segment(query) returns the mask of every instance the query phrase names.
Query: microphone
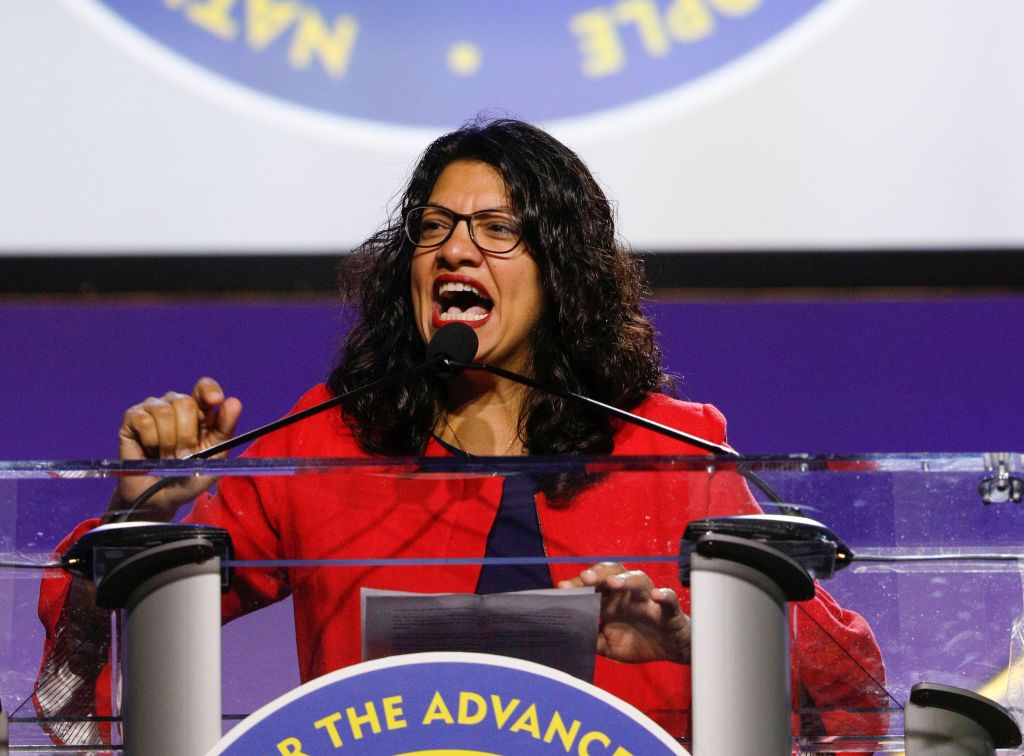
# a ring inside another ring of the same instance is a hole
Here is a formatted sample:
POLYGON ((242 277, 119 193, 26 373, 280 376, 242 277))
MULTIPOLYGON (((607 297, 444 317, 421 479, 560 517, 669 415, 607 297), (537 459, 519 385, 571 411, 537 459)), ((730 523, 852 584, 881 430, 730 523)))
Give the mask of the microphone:
POLYGON ((454 322, 439 329, 430 340, 426 349, 426 362, 434 365, 433 371, 439 378, 448 379, 462 371, 460 365, 472 363, 479 345, 479 340, 474 330, 465 323, 454 322))
MULTIPOLYGON (((348 400, 370 391, 405 379, 413 375, 426 372, 431 373, 442 379, 449 379, 461 371, 461 364, 470 362, 475 356, 478 345, 478 339, 473 329, 463 323, 455 323, 441 327, 427 343, 425 359, 412 367, 375 380, 301 411, 291 414, 198 452, 185 456, 182 461, 206 459, 339 405, 348 400)), ((154 495, 176 479, 173 477, 166 477, 159 480, 140 494, 126 509, 112 518, 112 522, 124 522, 140 507, 154 495)))

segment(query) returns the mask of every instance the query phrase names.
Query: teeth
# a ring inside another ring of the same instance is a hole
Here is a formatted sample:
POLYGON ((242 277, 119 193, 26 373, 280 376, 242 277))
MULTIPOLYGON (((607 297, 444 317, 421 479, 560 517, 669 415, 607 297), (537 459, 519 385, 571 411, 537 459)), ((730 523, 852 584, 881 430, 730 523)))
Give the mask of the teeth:
POLYGON ((482 297, 480 290, 470 284, 459 282, 445 282, 440 285, 438 292, 440 294, 459 292, 470 292, 478 296, 482 297))
POLYGON ((489 314, 484 303, 490 301, 488 297, 482 293, 480 289, 469 283, 454 281, 445 281, 438 286, 437 295, 443 301, 439 303, 441 308, 440 319, 446 322, 458 321, 465 322, 475 322, 484 320, 489 314), (443 299, 447 297, 451 297, 459 293, 469 293, 481 300, 481 304, 474 304, 464 310, 460 307, 455 305, 454 301, 443 299))

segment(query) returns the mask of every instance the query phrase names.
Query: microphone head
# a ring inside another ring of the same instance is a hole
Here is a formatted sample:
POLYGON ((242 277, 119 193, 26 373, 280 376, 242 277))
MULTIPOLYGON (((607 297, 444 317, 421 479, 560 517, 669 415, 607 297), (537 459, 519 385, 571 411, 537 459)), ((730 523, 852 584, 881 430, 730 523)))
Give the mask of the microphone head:
POLYGON ((455 322, 445 326, 439 329, 430 340, 426 348, 426 361, 439 361, 435 371, 438 376, 446 379, 452 377, 461 370, 452 366, 449 361, 465 363, 472 362, 480 343, 474 329, 464 323, 455 322))

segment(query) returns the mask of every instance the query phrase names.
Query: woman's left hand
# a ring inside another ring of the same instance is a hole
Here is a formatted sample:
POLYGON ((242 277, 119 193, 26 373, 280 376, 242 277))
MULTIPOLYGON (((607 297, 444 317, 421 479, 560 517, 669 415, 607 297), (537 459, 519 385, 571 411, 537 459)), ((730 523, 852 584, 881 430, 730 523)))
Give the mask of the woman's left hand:
POLYGON ((669 588, 656 588, 648 575, 640 570, 628 570, 620 563, 603 562, 582 571, 577 578, 559 582, 558 588, 593 586, 601 595, 601 611, 597 652, 616 661, 631 663, 665 660, 688 664, 690 659, 690 618, 681 609, 675 591, 669 588))

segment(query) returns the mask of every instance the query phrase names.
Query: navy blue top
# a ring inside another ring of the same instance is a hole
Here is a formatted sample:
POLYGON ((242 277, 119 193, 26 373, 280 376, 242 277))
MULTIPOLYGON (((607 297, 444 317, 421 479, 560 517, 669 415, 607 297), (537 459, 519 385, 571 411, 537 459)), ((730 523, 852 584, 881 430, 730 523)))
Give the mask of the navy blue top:
MULTIPOLYGON (((534 476, 525 474, 506 475, 497 514, 487 538, 485 557, 546 557, 539 519, 534 496, 541 489, 534 476)), ((553 588, 553 583, 547 564, 490 565, 484 564, 481 570, 475 592, 481 594, 547 588, 553 588)), ((447 443, 435 435, 435 439, 447 450, 458 456, 471 456, 466 452, 447 443)))

